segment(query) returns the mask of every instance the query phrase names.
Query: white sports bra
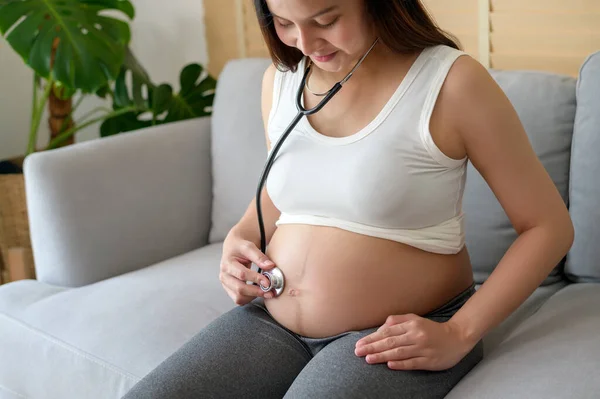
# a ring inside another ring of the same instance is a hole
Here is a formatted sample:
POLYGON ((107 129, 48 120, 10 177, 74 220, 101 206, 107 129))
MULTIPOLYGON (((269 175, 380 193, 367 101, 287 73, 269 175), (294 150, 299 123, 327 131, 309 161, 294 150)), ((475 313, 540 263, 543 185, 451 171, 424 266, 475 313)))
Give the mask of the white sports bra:
MULTIPOLYGON (((460 251, 465 242, 462 206, 462 200, 466 175, 466 159, 457 160, 448 157, 436 146, 429 132, 429 121, 441 87, 454 61, 464 53, 448 46, 440 45, 423 50, 393 95, 374 120, 358 132, 347 137, 331 137, 318 133, 304 116, 285 141, 277 155, 266 183, 267 190, 274 204, 282 213, 275 225, 294 223, 335 227, 361 234, 397 241, 426 251, 443 254, 454 254, 460 251)), ((275 76, 272 108, 268 120, 268 134, 272 149, 297 112, 295 98, 304 70, 306 57, 300 63, 296 72, 276 72, 275 76)))

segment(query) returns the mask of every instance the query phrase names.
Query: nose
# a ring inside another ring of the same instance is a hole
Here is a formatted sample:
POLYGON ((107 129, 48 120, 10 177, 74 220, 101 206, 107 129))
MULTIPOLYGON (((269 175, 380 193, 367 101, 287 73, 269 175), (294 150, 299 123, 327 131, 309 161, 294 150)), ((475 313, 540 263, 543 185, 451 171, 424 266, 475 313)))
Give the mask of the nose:
POLYGON ((298 36, 296 44, 297 48, 301 50, 305 56, 309 56, 315 51, 318 40, 310 30, 305 28, 306 29, 298 28, 298 36))

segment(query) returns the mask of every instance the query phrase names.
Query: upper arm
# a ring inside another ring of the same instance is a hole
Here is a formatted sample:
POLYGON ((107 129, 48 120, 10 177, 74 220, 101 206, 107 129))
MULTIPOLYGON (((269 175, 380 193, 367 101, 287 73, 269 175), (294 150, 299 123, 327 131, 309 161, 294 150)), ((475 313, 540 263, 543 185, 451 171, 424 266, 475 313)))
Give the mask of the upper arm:
POLYGON ((267 69, 264 74, 262 84, 261 103, 262 115, 265 133, 265 137, 268 151, 272 148, 268 134, 268 120, 270 112, 271 112, 273 96, 273 91, 276 68, 272 63, 267 69))
POLYGON ((448 106, 456 117, 452 122, 470 161, 486 181, 501 204, 516 230, 520 233, 532 227, 549 224, 570 230, 572 226, 566 207, 556 187, 534 151, 516 111, 505 94, 488 72, 480 63, 470 57, 460 57, 451 69, 446 81, 446 88, 450 101, 448 106))
MULTIPOLYGON (((268 132, 268 122, 271 111, 273 99, 273 91, 276 68, 272 63, 264 73, 262 85, 261 102, 262 115, 264 127, 267 150, 271 151, 271 144, 268 132)), ((267 230, 268 242, 275 228, 275 221, 279 218, 280 212, 273 203, 265 186, 262 193, 263 213, 267 230)))

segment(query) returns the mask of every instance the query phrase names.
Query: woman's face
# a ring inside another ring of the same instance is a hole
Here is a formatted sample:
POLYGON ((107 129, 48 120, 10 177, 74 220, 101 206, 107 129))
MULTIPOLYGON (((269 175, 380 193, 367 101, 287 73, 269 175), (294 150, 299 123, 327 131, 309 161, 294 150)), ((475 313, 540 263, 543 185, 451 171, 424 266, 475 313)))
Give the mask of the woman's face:
POLYGON ((296 47, 305 55, 311 58, 318 67, 329 72, 345 72, 359 59, 375 40, 375 35, 365 9, 364 0, 266 0, 274 22, 277 34, 282 42, 291 47, 296 47))

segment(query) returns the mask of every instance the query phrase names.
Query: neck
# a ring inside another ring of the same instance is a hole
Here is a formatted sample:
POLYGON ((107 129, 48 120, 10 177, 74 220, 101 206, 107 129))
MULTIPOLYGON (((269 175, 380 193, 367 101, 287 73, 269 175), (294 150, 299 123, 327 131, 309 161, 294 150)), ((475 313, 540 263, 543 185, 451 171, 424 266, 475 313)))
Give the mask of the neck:
MULTIPOLYGON (((391 64, 396 69, 400 70, 409 64, 415 58, 415 54, 400 54, 392 50, 379 41, 356 70, 345 86, 361 86, 365 82, 371 81, 377 76, 389 69, 391 64)), ((313 64, 313 69, 310 79, 310 87, 315 92, 324 92, 330 89, 335 84, 345 78, 352 69, 364 54, 360 54, 345 70, 338 72, 328 72, 324 71, 313 64)))
MULTIPOLYGON (((368 54, 364 59, 360 65, 355 71, 352 77, 348 82, 357 81, 362 81, 365 79, 369 79, 381 72, 383 66, 387 65, 393 57, 399 56, 392 51, 380 41, 379 41, 368 54)), ((323 91, 327 90, 336 83, 345 78, 363 56, 364 53, 355 58, 344 70, 337 72, 327 72, 312 64, 313 69, 310 82, 311 88, 315 91, 323 91)))

